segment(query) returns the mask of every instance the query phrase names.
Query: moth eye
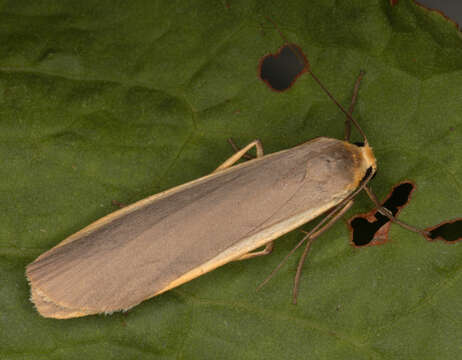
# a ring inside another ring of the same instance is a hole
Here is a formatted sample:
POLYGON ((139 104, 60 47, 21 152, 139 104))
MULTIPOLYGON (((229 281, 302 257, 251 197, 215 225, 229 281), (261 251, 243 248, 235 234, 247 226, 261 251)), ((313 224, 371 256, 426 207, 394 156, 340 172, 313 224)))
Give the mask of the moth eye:
POLYGON ((363 147, 364 146, 364 142, 356 142, 353 144, 359 147, 363 147))

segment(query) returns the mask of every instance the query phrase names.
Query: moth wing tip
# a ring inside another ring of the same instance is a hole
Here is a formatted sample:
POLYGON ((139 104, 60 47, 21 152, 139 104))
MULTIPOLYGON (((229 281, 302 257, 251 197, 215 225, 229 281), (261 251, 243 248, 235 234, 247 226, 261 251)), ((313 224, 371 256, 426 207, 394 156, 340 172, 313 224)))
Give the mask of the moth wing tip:
POLYGON ((56 303, 51 299, 49 298, 41 291, 35 286, 31 283, 31 291, 30 300, 33 304, 39 314, 44 317, 49 318, 62 319, 66 319, 80 317, 92 314, 94 312, 89 312, 84 310, 78 309, 74 309, 68 308, 56 303))

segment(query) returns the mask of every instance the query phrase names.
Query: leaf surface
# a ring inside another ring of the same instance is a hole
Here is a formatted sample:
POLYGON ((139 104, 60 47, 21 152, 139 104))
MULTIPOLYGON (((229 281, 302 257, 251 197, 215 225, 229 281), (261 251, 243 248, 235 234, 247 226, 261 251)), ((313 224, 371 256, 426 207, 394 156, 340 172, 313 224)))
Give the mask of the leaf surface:
MULTIPOLYGON (((462 243, 428 242, 417 235, 392 225, 387 244, 358 249, 351 246, 345 221, 339 222, 314 243, 303 273, 298 306, 291 305, 291 290, 298 257, 294 256, 259 293, 255 289, 303 235, 296 231, 278 240, 273 255, 230 264, 167 293, 147 301, 128 312, 61 321, 41 318, 29 301, 29 287, 24 276, 25 266, 46 250, 93 221, 117 209, 111 202, 130 203, 208 173, 233 153, 226 139, 231 137, 241 146, 259 137, 267 154, 319 136, 342 137, 344 117, 306 73, 286 93, 273 92, 258 77, 258 63, 264 55, 276 52, 285 42, 266 16, 272 19, 289 40, 302 48, 315 73, 342 104, 349 105, 354 82, 361 68, 366 71, 355 112, 374 149, 380 170, 371 185, 382 199, 394 185, 409 178, 418 187, 399 219, 423 228, 462 215, 462 146, 462 40, 456 28, 436 12, 431 12, 405 0, 392 7, 384 0, 358 2, 319 0, 306 2, 220 1, 171 2, 167 1, 3 1, 0 6, 0 296, 0 358, 11 359, 367 359, 460 359, 462 268, 462 243)), ((363 194, 344 219, 374 207, 363 194)))

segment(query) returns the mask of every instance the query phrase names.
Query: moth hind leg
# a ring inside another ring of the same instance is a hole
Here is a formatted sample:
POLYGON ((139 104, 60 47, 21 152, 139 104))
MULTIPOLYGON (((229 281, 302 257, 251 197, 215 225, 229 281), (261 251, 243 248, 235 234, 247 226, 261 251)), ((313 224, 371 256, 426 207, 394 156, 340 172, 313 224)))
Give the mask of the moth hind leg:
POLYGON ((262 256, 270 254, 273 250, 274 246, 274 241, 272 241, 267 244, 266 245, 264 249, 260 251, 250 252, 249 252, 234 260, 235 261, 245 260, 250 259, 256 257, 262 256))
POLYGON ((231 139, 229 140, 231 144, 237 151, 217 168, 212 172, 218 172, 220 171, 228 168, 235 164, 236 162, 242 158, 247 156, 246 153, 253 147, 257 148, 256 149, 256 157, 258 158, 263 157, 263 148, 261 143, 258 139, 253 141, 243 148, 239 150, 234 144, 231 139))
MULTIPOLYGON (((228 141, 236 152, 215 170, 214 172, 220 171, 230 167, 242 158, 252 159, 253 157, 247 153, 252 147, 256 147, 256 157, 258 158, 263 157, 264 154, 262 145, 259 139, 253 141, 243 148, 239 149, 232 140, 233 139, 228 139, 228 141)), ((255 257, 267 255, 271 253, 274 247, 274 242, 272 241, 267 244, 263 250, 259 251, 251 252, 247 253, 236 259, 233 261, 238 261, 243 260, 250 259, 255 257)))

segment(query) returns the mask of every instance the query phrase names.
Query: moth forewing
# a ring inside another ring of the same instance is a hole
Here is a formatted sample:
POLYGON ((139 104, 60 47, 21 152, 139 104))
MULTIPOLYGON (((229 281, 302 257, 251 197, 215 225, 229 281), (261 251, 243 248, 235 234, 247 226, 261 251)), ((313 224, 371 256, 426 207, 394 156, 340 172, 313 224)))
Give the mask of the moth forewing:
POLYGON ((317 138, 298 146, 239 164, 144 199, 104 217, 66 239, 28 265, 26 273, 31 286, 31 298, 40 314, 46 317, 67 318, 126 310, 149 298, 173 288, 240 257, 315 218, 345 200, 359 185, 370 169, 375 170, 375 159, 369 145, 357 146, 341 140, 326 138, 317 138))

